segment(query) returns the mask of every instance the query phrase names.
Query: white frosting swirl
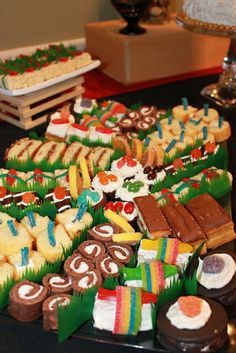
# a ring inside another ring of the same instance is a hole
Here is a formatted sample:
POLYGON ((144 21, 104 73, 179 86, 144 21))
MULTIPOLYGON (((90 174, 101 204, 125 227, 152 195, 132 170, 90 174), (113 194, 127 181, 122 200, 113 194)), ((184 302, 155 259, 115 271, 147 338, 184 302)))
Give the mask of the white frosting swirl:
POLYGON ((170 306, 166 315, 167 317, 170 321, 172 325, 179 329, 182 329, 195 330, 205 326, 210 317, 212 312, 209 304, 204 300, 202 300, 201 310, 200 314, 195 316, 196 317, 189 317, 184 314, 180 309, 178 301, 174 303, 174 304, 170 306))
POLYGON ((205 273, 202 271, 203 259, 202 261, 199 257, 199 264, 197 270, 197 279, 199 283, 203 286, 208 289, 217 289, 222 288, 228 284, 232 279, 234 275, 236 272, 236 264, 234 260, 230 255, 222 253, 223 254, 214 254, 214 256, 218 256, 222 258, 224 260, 225 264, 224 268, 223 269, 220 273, 205 273))
POLYGON ((116 198, 120 198, 123 201, 127 201, 132 202, 134 198, 135 197, 144 196, 149 194, 149 188, 147 184, 145 184, 141 187, 140 187, 139 191, 135 192, 129 192, 127 188, 123 187, 121 187, 116 190, 116 194, 115 196, 116 198))
POLYGON ((43 286, 39 286, 39 290, 34 293, 35 294, 29 295, 33 288, 31 285, 25 284, 21 286, 20 286, 18 290, 18 294, 20 298, 28 300, 31 300, 36 298, 40 295, 44 288, 43 286))
POLYGON ((130 166, 126 163, 123 164, 125 165, 119 168, 118 165, 119 161, 124 157, 119 158, 121 159, 115 160, 113 161, 111 165, 111 171, 112 171, 121 175, 125 178, 130 177, 131 177, 142 171, 142 166, 139 161, 138 161, 134 159, 136 161, 136 165, 132 167, 133 166, 130 166))
POLYGON ((111 181, 109 180, 108 184, 101 184, 99 179, 98 175, 95 176, 92 182, 92 187, 96 190, 100 190, 106 193, 110 193, 116 190, 117 188, 122 186, 123 182, 123 178, 122 176, 115 173, 108 171, 103 172, 107 174, 107 176, 116 174, 117 180, 115 181, 111 181))

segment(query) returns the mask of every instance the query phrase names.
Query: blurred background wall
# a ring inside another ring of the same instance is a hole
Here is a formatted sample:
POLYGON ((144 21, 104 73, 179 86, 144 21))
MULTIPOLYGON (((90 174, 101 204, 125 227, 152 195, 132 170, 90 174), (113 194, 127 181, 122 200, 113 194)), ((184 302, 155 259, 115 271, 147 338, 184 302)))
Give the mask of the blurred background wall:
MULTIPOLYGON (((0 19, 0 51, 15 48, 66 40, 84 37, 84 25, 88 22, 94 22, 118 18, 117 12, 113 8, 109 0, 19 0, 13 0, 7 1, 1 0, 0 3, 4 1, 4 5, 1 4, 0 19)), ((171 7, 174 11, 180 6, 181 0, 171 0, 171 7)))

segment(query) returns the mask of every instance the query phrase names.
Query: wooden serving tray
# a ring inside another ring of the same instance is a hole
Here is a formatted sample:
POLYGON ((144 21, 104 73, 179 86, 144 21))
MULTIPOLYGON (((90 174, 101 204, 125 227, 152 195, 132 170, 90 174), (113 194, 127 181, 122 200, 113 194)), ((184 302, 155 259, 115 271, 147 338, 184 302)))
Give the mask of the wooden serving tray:
POLYGON ((76 77, 46 88, 42 89, 39 91, 20 96, 9 96, 0 93, 0 118, 12 124, 25 130, 28 130, 45 122, 47 118, 47 111, 74 98, 80 97, 84 91, 82 85, 84 81, 84 77, 76 77))

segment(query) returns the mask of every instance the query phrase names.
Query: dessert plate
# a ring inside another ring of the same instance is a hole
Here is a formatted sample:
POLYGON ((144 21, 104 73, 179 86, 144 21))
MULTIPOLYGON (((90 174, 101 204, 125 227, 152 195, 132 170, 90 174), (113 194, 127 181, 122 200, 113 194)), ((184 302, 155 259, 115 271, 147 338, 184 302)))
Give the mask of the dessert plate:
POLYGON ((93 60, 90 64, 83 67, 77 70, 71 72, 52 79, 43 82, 32 86, 20 89, 14 90, 10 90, 2 88, 0 88, 0 94, 3 94, 9 96, 18 96, 28 94, 51 86, 64 81, 71 78, 81 75, 94 69, 101 65, 101 61, 99 60, 93 60))

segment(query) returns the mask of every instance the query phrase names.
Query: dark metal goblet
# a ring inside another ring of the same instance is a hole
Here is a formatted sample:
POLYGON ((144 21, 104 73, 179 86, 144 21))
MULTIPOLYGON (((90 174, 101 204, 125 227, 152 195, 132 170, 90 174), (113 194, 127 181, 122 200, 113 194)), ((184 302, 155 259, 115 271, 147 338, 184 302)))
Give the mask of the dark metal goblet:
POLYGON ((138 25, 138 23, 145 15, 148 9, 152 2, 152 0, 111 0, 112 4, 119 13, 125 20, 128 23, 126 27, 122 28, 119 32, 126 35, 137 35, 142 34, 146 32, 146 30, 138 25))

